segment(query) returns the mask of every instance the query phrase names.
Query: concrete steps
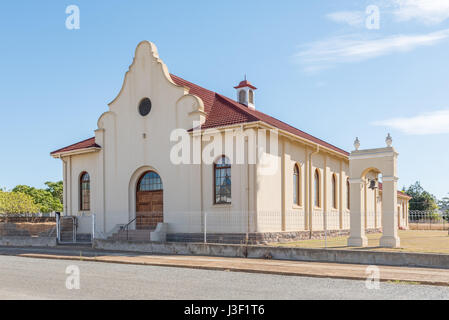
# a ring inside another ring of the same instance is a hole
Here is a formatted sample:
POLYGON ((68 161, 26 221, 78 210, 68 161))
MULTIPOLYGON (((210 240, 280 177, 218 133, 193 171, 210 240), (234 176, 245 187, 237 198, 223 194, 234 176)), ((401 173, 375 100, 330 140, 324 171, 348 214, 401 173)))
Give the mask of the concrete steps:
POLYGON ((73 242, 74 234, 74 223, 73 219, 64 217, 61 218, 60 227, 60 241, 63 242, 73 242))

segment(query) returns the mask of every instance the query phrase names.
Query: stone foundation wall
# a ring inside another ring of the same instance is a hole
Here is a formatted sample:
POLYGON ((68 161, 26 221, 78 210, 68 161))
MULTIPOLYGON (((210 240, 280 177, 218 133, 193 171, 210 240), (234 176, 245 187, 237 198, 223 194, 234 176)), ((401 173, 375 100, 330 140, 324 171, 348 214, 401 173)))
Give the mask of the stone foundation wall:
POLYGON ((0 246, 24 247, 56 247, 57 243, 56 237, 34 237, 30 236, 26 237, 21 236, 17 237, 18 236, 4 236, 0 238, 0 246))
POLYGON ((45 223, 30 223, 26 222, 18 223, 0 223, 0 237, 49 237, 56 236, 56 223, 49 222, 45 223))
MULTIPOLYGON (((282 242, 292 242, 306 240, 310 240, 325 239, 325 231, 297 231, 295 232, 278 232, 256 233, 252 233, 248 234, 248 244, 264 244, 282 242)), ((214 243, 241 244, 246 243, 246 234, 242 233, 237 234, 207 234, 207 243, 214 243)), ((190 242, 197 243, 204 242, 204 234, 196 233, 189 234, 167 234, 167 242, 190 242)), ((331 238, 349 236, 350 230, 329 230, 327 233, 327 237, 331 238)), ((365 231, 367 234, 376 233, 380 233, 382 229, 369 229, 365 231)))

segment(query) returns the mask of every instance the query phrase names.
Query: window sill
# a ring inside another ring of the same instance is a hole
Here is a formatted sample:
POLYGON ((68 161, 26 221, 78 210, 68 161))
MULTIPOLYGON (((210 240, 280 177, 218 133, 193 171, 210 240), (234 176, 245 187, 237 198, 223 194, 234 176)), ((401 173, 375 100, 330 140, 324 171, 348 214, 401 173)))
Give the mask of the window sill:
POLYGON ((294 205, 293 204, 292 209, 303 209, 303 206, 299 205, 294 205))
POLYGON ((213 204, 213 207, 216 208, 227 208, 232 207, 232 203, 219 203, 217 204, 213 204))

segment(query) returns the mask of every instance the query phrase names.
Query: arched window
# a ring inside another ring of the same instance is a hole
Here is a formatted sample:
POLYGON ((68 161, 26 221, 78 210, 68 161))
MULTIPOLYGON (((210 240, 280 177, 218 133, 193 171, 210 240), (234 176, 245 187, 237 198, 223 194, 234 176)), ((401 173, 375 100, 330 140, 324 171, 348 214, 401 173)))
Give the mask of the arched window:
POLYGON ((314 181, 315 190, 314 195, 314 201, 315 207, 321 207, 321 201, 320 196, 321 198, 320 191, 320 177, 319 170, 317 169, 315 170, 314 181))
POLYGON ((254 104, 254 94, 253 90, 249 90, 249 103, 254 104))
POLYGON ((335 174, 333 174, 332 177, 332 205, 334 209, 336 209, 338 208, 337 197, 337 178, 335 174))
POLYGON ((214 167, 214 204, 231 204, 231 166, 230 162, 228 158, 224 156, 222 156, 215 162, 214 167))
POLYGON ((80 211, 89 211, 90 209, 90 178, 89 173, 85 172, 81 174, 80 179, 80 211))
POLYGON ((298 164, 295 164, 293 174, 293 203, 296 205, 300 206, 301 204, 301 196, 300 192, 301 190, 301 181, 300 170, 298 164))
POLYGON ((156 172, 152 171, 148 171, 143 175, 138 183, 138 189, 137 189, 139 192, 144 191, 159 191, 163 190, 163 187, 162 182, 160 177, 156 172))
POLYGON ((347 179, 346 184, 347 200, 347 208, 349 211, 350 207, 350 184, 349 179, 347 179))
POLYGON ((246 92, 243 90, 242 89, 239 93, 239 102, 243 104, 247 103, 246 102, 246 92))

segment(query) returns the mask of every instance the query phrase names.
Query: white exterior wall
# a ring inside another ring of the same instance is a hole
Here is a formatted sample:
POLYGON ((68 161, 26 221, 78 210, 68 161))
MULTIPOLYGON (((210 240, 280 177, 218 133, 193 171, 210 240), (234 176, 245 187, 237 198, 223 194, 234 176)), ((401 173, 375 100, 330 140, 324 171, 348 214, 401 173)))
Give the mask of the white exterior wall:
MULTIPOLYGON (((95 212, 98 233, 106 235, 118 225, 126 224, 135 217, 136 206, 135 201, 137 182, 141 175, 148 170, 153 170, 159 174, 163 183, 164 195, 164 222, 168 223, 169 232, 203 232, 204 211, 208 214, 209 231, 226 232, 246 232, 246 227, 248 204, 255 201, 248 200, 247 186, 249 165, 232 165, 232 205, 213 205, 213 164, 173 164, 170 158, 170 152, 175 142, 170 142, 170 135, 173 130, 180 128, 189 129, 194 126, 193 121, 204 122, 203 103, 198 97, 188 94, 188 90, 173 83, 164 64, 158 57, 155 46, 147 42, 142 42, 137 48, 134 61, 125 77, 124 84, 117 98, 109 104, 109 110, 100 117, 96 134, 96 143, 101 146, 101 151, 62 158, 66 162, 64 166, 67 197, 65 213, 69 215, 88 215, 95 212), (79 176, 84 171, 89 173, 91 180, 91 210, 87 212, 79 212, 79 176), (138 112, 139 101, 148 96, 153 104, 149 116, 143 117, 138 112)), ((208 144, 203 143, 203 148, 208 144)))
POLYGON ((300 231, 308 230, 317 231, 325 230, 325 219, 324 212, 327 212, 327 230, 349 229, 349 211, 347 207, 346 185, 348 166, 348 160, 341 156, 339 157, 326 151, 315 153, 315 149, 311 146, 301 142, 285 138, 280 138, 278 159, 279 163, 278 171, 273 175, 261 175, 257 177, 257 204, 258 232, 300 231), (300 190, 299 195, 300 201, 299 205, 293 203, 293 171, 296 163, 300 169, 300 190), (320 174, 320 207, 315 207, 314 202, 314 173, 317 168, 320 174), (332 174, 336 176, 336 187, 337 207, 333 209, 332 198, 332 174), (308 167, 311 156, 311 169, 308 167))

